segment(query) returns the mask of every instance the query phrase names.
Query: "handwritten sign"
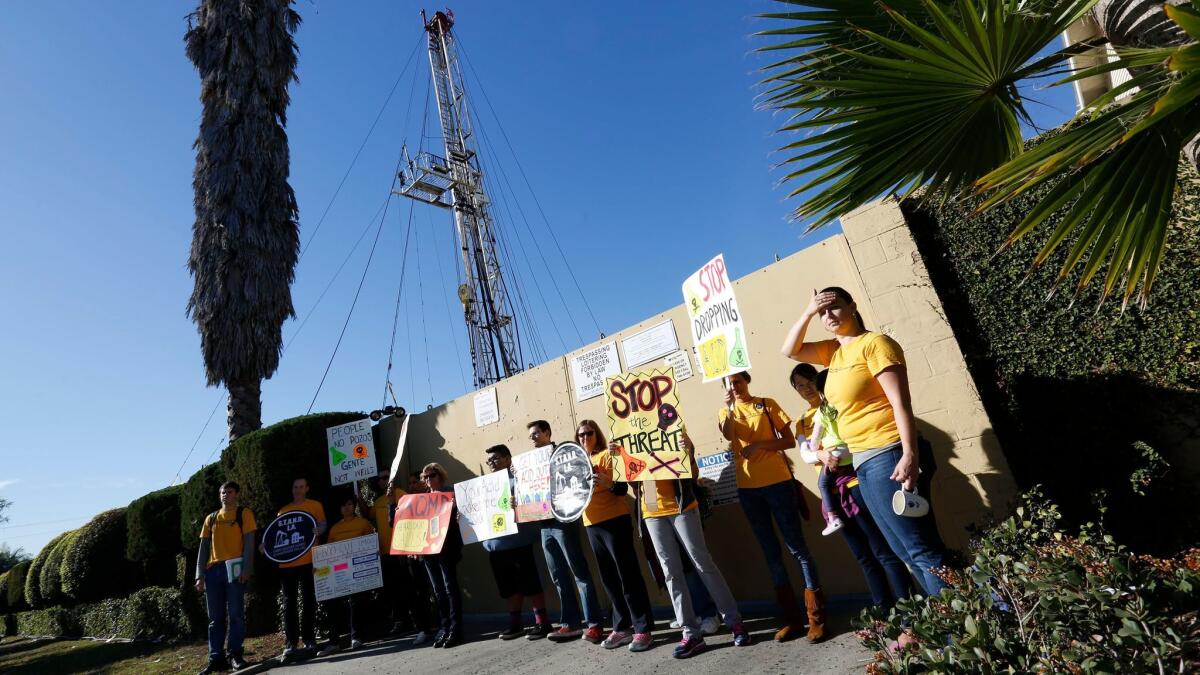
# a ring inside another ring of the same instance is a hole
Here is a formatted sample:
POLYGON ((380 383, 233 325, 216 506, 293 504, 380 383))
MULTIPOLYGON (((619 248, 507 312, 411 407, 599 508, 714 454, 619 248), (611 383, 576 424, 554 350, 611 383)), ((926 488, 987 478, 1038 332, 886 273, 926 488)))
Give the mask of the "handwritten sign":
POLYGON ((551 504, 554 517, 561 522, 572 522, 581 517, 589 504, 593 493, 594 479, 593 466, 587 452, 576 443, 568 442, 557 446, 551 456, 551 504))
POLYGON ((514 471, 516 476, 516 517, 518 522, 529 522, 549 519, 553 518, 550 500, 550 458, 553 448, 548 445, 512 457, 514 471))
POLYGON ((733 462, 731 453, 726 451, 696 458, 700 479, 709 488, 712 504, 717 506, 739 502, 736 479, 736 467, 733 462))
POLYGON ((500 537, 517 533, 517 525, 510 495, 509 476, 508 471, 499 471, 454 484, 455 501, 460 514, 459 521, 464 543, 468 544, 500 537))
POLYGON ((454 507, 454 493, 435 492, 431 493, 407 494, 398 500, 393 525, 393 532, 390 550, 391 554, 431 555, 440 553, 450 526, 454 507))
POLYGON ((333 543, 313 547, 313 571, 316 601, 324 601, 382 587, 383 583, 377 535, 367 535, 333 543))
POLYGON ((335 486, 372 477, 377 474, 371 422, 369 418, 363 419, 327 428, 328 457, 331 475, 331 484, 335 486))
POLYGON ((262 539, 263 552, 267 558, 277 563, 286 563, 294 561, 303 556, 315 544, 317 523, 314 517, 306 511, 289 511, 279 516, 263 530, 262 539))
POLYGON ((668 354, 679 348, 677 336, 672 321, 668 320, 642 330, 621 340, 621 346, 624 356, 626 368, 632 368, 643 365, 668 354))
POLYGON ((579 402, 603 395, 605 379, 621 372, 616 344, 610 342, 572 358, 570 362, 572 378, 575 388, 576 401, 579 402))
POLYGON ((606 405, 612 441, 620 445, 620 461, 614 463, 614 479, 621 481, 639 481, 690 478, 692 474, 687 452, 682 443, 684 428, 673 368, 625 373, 606 381, 606 405))
POLYGON ((722 254, 718 255, 685 281, 682 288, 693 336, 700 358, 703 382, 712 382, 733 373, 749 370, 751 366, 745 335, 745 329, 722 254))
POLYGON ((474 397, 474 406, 476 426, 481 427, 497 422, 499 418, 496 390, 494 387, 478 392, 474 397))

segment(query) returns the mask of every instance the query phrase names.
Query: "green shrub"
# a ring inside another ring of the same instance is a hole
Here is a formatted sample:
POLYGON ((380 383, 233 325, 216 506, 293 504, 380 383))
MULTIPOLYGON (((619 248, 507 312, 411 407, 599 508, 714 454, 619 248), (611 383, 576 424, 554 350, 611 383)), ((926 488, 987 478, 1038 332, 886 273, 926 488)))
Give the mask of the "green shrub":
POLYGON ((82 603, 120 596, 142 584, 139 570, 125 559, 126 521, 124 508, 118 508, 97 515, 73 536, 60 565, 62 593, 74 603, 82 603))
POLYGON ((46 559, 39 572, 39 589, 43 608, 62 604, 66 601, 66 596, 62 593, 60 569, 62 560, 71 542, 79 530, 73 530, 65 533, 51 546, 47 546, 48 551, 46 559))
POLYGON ((175 555, 181 551, 180 524, 180 499, 184 485, 177 485, 150 493, 131 502, 126 513, 128 533, 125 552, 127 559, 140 565, 150 585, 172 585, 175 575, 175 555))
POLYGON ((8 611, 19 611, 27 609, 24 596, 26 576, 33 561, 23 561, 12 568, 6 574, 7 580, 6 597, 8 611))
POLYGON ((26 577, 24 594, 26 605, 33 609, 39 609, 47 606, 51 603, 45 602, 41 589, 41 573, 55 546, 65 538, 68 533, 64 532, 48 542, 33 560, 26 577))
POLYGON ((16 634, 28 637, 77 637, 81 634, 74 609, 58 607, 51 608, 21 612, 15 615, 16 629, 16 634))
POLYGON ((146 587, 123 599, 109 599, 75 608, 75 614, 79 632, 84 636, 101 638, 152 639, 176 640, 198 637, 207 622, 196 601, 189 602, 178 589, 157 587, 146 587))
POLYGON ((0 574, 0 613, 5 613, 9 611, 8 604, 8 586, 9 582, 8 577, 9 573, 7 571, 0 574))
POLYGON ((6 637, 17 635, 17 623, 15 614, 8 613, 0 615, 0 636, 6 637))
POLYGON ((1094 525, 1084 526, 1077 536, 1068 535, 1060 529, 1061 513, 1036 490, 1025 495, 1015 514, 973 541, 974 564, 962 572, 944 569, 939 573, 951 586, 931 599, 904 599, 885 621, 864 612, 859 638, 876 653, 868 673, 925 672, 956 673, 999 672, 1042 673, 1121 672, 1196 672, 1200 665, 1200 548, 1172 560, 1131 553, 1094 525), (893 650, 891 642, 909 625, 919 644, 893 650))
POLYGON ((193 552, 197 550, 200 532, 205 516, 219 508, 219 486, 226 480, 224 470, 219 462, 207 465, 193 474, 183 486, 180 496, 179 514, 180 518, 179 535, 181 546, 184 551, 193 552))

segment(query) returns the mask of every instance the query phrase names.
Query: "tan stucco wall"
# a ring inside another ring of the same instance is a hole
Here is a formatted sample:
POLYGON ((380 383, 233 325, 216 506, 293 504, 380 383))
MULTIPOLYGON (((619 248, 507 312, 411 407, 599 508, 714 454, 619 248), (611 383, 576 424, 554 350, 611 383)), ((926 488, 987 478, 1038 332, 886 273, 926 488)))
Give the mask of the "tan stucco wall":
MULTIPOLYGON (((936 511, 942 533, 951 547, 965 544, 964 527, 1013 495, 1013 484, 961 355, 897 208, 889 203, 862 209, 843 220, 844 235, 837 235, 735 281, 736 294, 747 328, 755 395, 774 398, 794 417, 806 407, 790 387, 787 377, 794 364, 778 352, 785 333, 806 304, 812 289, 838 284, 854 295, 869 326, 894 336, 906 350, 915 410, 924 433, 932 440, 941 468, 935 479, 936 511)), ((476 428, 472 393, 411 417, 404 466, 413 471, 429 461, 444 464, 454 482, 482 473, 484 448, 504 442, 516 453, 529 448, 525 423, 536 418, 550 421, 557 441, 569 440, 577 421, 591 417, 606 427, 603 396, 576 403, 568 360, 582 352, 670 319, 682 348, 692 350, 691 333, 682 303, 577 351, 552 360, 496 385, 500 422, 476 428)), ((739 601, 768 600, 774 598, 763 558, 737 505, 719 506, 705 527, 711 549, 739 601)), ((683 417, 701 455, 725 449, 715 421, 723 395, 719 384, 702 385, 699 374, 679 384, 683 417)), ((805 525, 805 536, 817 560, 827 594, 864 593, 862 575, 840 536, 822 537, 818 515, 805 525)), ((460 571, 468 612, 503 611, 482 547, 468 545, 460 571)), ((808 489, 811 506, 818 504, 814 472, 799 464, 798 476, 808 489)), ((395 425, 385 424, 382 430, 384 448, 394 447, 395 425)), ((815 340, 827 335, 815 321, 808 334, 815 340)), ((658 605, 669 601, 647 582, 658 605)), ((792 563, 793 581, 800 586, 799 570, 792 563)))

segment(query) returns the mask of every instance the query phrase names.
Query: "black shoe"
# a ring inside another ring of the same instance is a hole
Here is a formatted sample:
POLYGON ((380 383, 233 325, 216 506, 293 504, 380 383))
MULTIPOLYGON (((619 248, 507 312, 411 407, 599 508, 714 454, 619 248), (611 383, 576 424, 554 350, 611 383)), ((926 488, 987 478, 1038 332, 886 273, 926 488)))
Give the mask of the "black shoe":
POLYGON ((518 638, 526 634, 526 630, 523 626, 514 624, 510 626, 504 631, 499 633, 498 637, 503 640, 510 640, 518 638))
POLYGON ((247 668, 249 664, 245 660, 241 655, 234 655, 229 657, 229 662, 230 668, 234 671, 238 671, 247 668))
POLYGON ((448 649, 463 644, 464 640, 461 634, 452 634, 444 639, 441 645, 442 648, 448 649))
POLYGON ((526 633, 526 638, 529 640, 534 640, 546 638, 550 631, 550 627, 548 623, 538 623, 531 627, 526 633))
POLYGON ((436 648, 442 648, 445 646, 448 639, 447 637, 440 637, 434 642, 433 647, 436 648))
POLYGON ((210 661, 204 669, 199 672, 199 675, 211 675, 215 673, 223 672, 228 669, 228 665, 222 661, 210 661))

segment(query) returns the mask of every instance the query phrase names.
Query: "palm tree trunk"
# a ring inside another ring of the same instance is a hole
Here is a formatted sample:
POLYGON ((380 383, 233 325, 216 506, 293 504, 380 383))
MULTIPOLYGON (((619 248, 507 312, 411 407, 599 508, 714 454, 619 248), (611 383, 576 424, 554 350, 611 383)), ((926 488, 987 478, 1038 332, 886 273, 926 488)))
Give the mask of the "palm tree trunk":
POLYGON ((229 381, 228 386, 229 396, 227 409, 228 439, 230 443, 255 430, 261 428, 261 381, 255 378, 245 380, 229 381))

